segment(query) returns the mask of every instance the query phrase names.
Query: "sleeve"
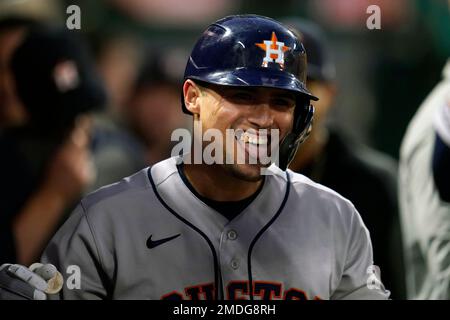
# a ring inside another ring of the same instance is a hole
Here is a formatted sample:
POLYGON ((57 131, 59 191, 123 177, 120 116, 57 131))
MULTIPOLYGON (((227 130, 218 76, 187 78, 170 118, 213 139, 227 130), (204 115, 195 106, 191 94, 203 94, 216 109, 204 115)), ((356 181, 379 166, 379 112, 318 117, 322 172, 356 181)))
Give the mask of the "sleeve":
POLYGON ((41 259, 42 263, 51 263, 56 266, 63 276, 64 280, 63 288, 58 295, 50 296, 50 299, 109 299, 111 290, 109 290, 111 282, 103 268, 101 257, 91 225, 81 203, 51 240, 46 249, 41 259))
POLYGON ((433 171, 433 176, 435 184, 440 196, 443 201, 450 202, 450 105, 443 104, 436 114, 434 124, 436 132, 436 138, 433 153, 432 167, 433 171))
POLYGON ((380 271, 377 266, 373 266, 373 252, 369 233, 356 209, 353 207, 351 218, 346 255, 343 271, 338 285, 332 294, 330 299, 361 300, 384 300, 389 298, 390 292, 385 289, 381 281, 380 271))

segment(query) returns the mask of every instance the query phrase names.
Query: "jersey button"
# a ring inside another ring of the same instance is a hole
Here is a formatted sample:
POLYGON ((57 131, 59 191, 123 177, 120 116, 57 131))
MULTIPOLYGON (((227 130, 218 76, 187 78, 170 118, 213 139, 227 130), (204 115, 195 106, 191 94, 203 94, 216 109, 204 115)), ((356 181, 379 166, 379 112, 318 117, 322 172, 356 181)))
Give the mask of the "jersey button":
POLYGON ((239 268, 239 261, 237 259, 233 259, 232 261, 231 259, 231 265, 232 269, 236 270, 237 269, 239 268))
POLYGON ((235 240, 237 237, 237 232, 233 230, 229 230, 227 234, 228 239, 231 240, 235 240))

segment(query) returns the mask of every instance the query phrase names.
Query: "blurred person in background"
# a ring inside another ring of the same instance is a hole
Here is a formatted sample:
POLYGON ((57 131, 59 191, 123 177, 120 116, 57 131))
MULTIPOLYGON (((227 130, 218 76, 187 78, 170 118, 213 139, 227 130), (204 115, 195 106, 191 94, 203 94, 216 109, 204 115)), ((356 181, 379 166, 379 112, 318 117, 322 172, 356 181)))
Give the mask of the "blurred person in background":
POLYGON ((15 90, 9 94, 16 95, 26 113, 24 124, 3 131, 0 140, 0 149, 2 153, 0 160, 0 167, 2 179, 0 213, 2 239, 0 253, 0 261, 19 261, 27 265, 40 255, 42 249, 55 230, 64 219, 68 209, 72 209, 72 205, 95 179, 95 174, 90 149, 91 122, 89 113, 101 107, 106 102, 106 95, 103 87, 95 74, 88 53, 80 41, 65 31, 39 26, 33 26, 32 30, 27 30, 26 34, 12 55, 10 63, 15 90))
MULTIPOLYGON (((26 121, 27 115, 24 107, 15 93, 13 75, 9 65, 13 52, 20 43, 28 27, 35 25, 35 21, 26 17, 16 16, 11 16, 0 20, 0 141, 3 141, 3 131, 8 130, 13 127, 20 126, 26 121)), ((0 256, 0 260, 2 261, 15 256, 12 238, 12 228, 6 213, 2 210, 0 213, 0 241, 1 245, 0 256)), ((3 146, 0 150, 2 157, 7 153, 3 146)), ((7 201, 1 197, 2 202, 7 201)))
POLYGON ((421 14, 426 23, 425 27, 432 36, 433 42, 432 48, 441 56, 447 59, 441 74, 441 80, 431 91, 423 101, 410 122, 403 139, 400 150, 399 194, 404 245, 407 287, 408 298, 415 299, 450 299, 450 171, 450 65, 450 40, 448 36, 450 28, 450 1, 442 0, 431 2, 418 0, 421 14))
POLYGON ((96 68, 108 94, 108 100, 103 111, 93 114, 93 137, 92 148, 95 155, 94 160, 97 171, 97 179, 89 190, 94 190, 100 187, 114 182, 139 170, 148 165, 145 156, 145 147, 128 127, 124 108, 137 75, 141 59, 141 49, 137 39, 131 34, 126 34, 113 31, 99 30, 90 36, 90 43, 94 53, 96 68))
POLYGON ((180 97, 179 90, 182 80, 185 57, 175 49, 169 49, 165 50, 160 50, 165 53, 156 54, 149 53, 134 84, 127 106, 124 111, 126 118, 131 129, 144 143, 146 159, 149 165, 153 164, 171 156, 171 151, 174 144, 178 143, 178 141, 171 142, 171 134, 176 129, 190 127, 191 122, 188 116, 179 112, 179 101, 180 97))
POLYGON ((14 54, 12 69, 15 81, 12 81, 11 97, 24 106, 23 125, 13 130, 5 131, 2 137, 1 148, 6 155, 2 160, 2 170, 6 175, 3 196, 12 200, 2 204, 2 237, 6 237, 1 246, 9 249, 2 250, 0 260, 19 261, 26 264, 38 256, 43 246, 57 226, 62 223, 80 196, 92 190, 119 180, 145 166, 145 162, 141 145, 128 133, 112 121, 108 110, 99 107, 107 104, 107 92, 95 70, 95 66, 83 41, 72 32, 41 26, 36 32, 31 31, 14 54), (89 113, 89 117, 78 117, 89 113))
POLYGON ((308 139, 299 148, 289 168, 303 174, 320 183, 335 190, 354 203, 371 235, 374 253, 374 259, 382 270, 382 281, 391 291, 391 298, 405 298, 405 288, 403 273, 402 248, 397 199, 397 165, 395 160, 362 144, 357 143, 344 134, 330 123, 329 114, 333 106, 337 91, 334 61, 324 34, 318 25, 306 20, 294 18, 284 20, 286 24, 298 32, 307 52, 308 64, 308 86, 313 94, 321 98, 318 102, 313 102, 315 111, 313 128, 308 139))
POLYGON ((95 55, 96 64, 99 74, 102 79, 109 94, 107 109, 108 114, 112 116, 115 121, 120 123, 126 103, 133 90, 133 85, 140 72, 140 68, 146 56, 143 54, 144 50, 142 43, 145 39, 141 38, 136 34, 130 31, 118 31, 114 28, 107 28, 99 30, 90 35, 90 42, 95 55))
POLYGON ((415 299, 450 299, 450 197, 449 193, 450 141, 450 60, 448 60, 443 72, 443 79, 432 91, 419 108, 409 125, 402 143, 400 154, 400 179, 399 190, 402 224, 404 240, 408 298, 415 299))

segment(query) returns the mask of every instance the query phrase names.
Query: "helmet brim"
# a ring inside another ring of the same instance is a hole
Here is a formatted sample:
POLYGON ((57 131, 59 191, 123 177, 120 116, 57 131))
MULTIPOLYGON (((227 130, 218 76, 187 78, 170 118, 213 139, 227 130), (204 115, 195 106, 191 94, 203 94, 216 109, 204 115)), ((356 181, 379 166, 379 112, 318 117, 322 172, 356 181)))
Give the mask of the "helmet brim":
MULTIPOLYGON (((184 80, 191 79, 222 86, 247 87, 263 87, 280 89, 290 91, 314 101, 319 99, 311 93, 295 76, 286 73, 282 71, 275 71, 272 69, 265 72, 258 69, 253 70, 249 68, 239 68, 229 71, 222 71, 210 72, 210 70, 206 70, 203 74, 189 77, 184 80)), ((182 99, 182 106, 184 113, 191 114, 185 106, 183 96, 182 99)))

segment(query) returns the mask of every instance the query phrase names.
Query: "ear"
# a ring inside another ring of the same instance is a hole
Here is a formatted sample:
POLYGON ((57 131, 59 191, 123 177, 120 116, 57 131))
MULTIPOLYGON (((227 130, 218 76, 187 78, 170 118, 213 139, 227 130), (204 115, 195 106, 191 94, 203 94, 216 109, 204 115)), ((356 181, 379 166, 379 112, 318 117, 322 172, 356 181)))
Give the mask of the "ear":
POLYGON ((200 109, 199 100, 198 100, 201 96, 201 92, 200 88, 196 85, 194 81, 193 81, 189 79, 184 82, 183 87, 184 102, 186 107, 191 113, 195 115, 200 113, 200 109))

